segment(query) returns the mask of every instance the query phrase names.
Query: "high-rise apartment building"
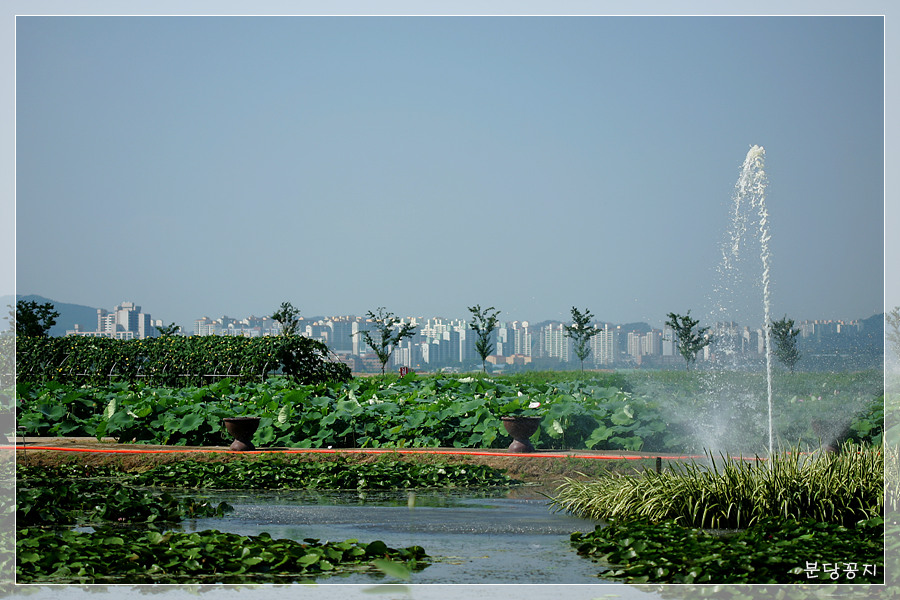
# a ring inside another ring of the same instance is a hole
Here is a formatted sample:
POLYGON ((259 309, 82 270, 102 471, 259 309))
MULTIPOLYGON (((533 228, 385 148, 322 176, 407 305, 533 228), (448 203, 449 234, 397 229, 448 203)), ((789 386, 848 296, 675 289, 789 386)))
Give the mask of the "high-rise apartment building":
POLYGON ((331 327, 331 333, 329 341, 329 345, 332 350, 338 353, 352 353, 354 346, 354 340, 358 337, 357 333, 359 330, 359 319, 355 317, 335 317, 327 321, 325 324, 331 327))
POLYGON ((511 332, 511 328, 508 328, 506 323, 501 323, 496 332, 496 341, 494 354, 498 356, 505 356, 513 354, 513 344, 509 344, 514 335, 511 332))
POLYGON ((602 330, 590 338, 591 355, 595 365, 612 365, 616 360, 616 336, 615 331, 610 329, 609 324, 606 324, 602 330))
POLYGON ((644 355, 649 355, 656 356, 661 354, 662 336, 661 330, 657 329, 653 329, 643 336, 642 345, 644 355))
POLYGON ((632 331, 627 333, 627 354, 638 361, 643 354, 643 348, 641 339, 643 335, 639 332, 632 331))
POLYGON ((97 337, 106 337, 116 339, 142 339, 159 336, 157 326, 162 326, 161 320, 152 321, 150 313, 143 313, 140 306, 136 305, 132 302, 125 302, 116 306, 111 312, 104 309, 97 309, 97 329, 92 331, 82 330, 79 323, 75 325, 75 329, 66 331, 66 335, 71 335, 97 337))
POLYGON ((661 351, 663 356, 675 356, 678 352, 676 346, 675 333, 671 326, 665 325, 662 331, 661 351))
POLYGON ((532 357, 532 350, 533 340, 532 335, 529 330, 529 325, 528 321, 513 321, 511 325, 513 332, 513 354, 532 357))
POLYGON ((636 331, 629 332, 627 335, 627 353, 639 363, 642 363, 642 357, 649 356, 658 356, 662 354, 663 332, 657 329, 651 329, 651 331, 643 333, 636 331))
POLYGON ((562 323, 549 323, 542 328, 540 334, 540 344, 541 356, 545 358, 558 358, 561 362, 566 362, 570 360, 571 340, 565 334, 565 325, 562 323))
POLYGON ((225 316, 217 319, 211 319, 207 317, 203 317, 194 321, 193 335, 202 336, 212 335, 231 336, 255 337, 281 335, 281 324, 269 317, 257 317, 253 316, 243 319, 238 319, 225 316))

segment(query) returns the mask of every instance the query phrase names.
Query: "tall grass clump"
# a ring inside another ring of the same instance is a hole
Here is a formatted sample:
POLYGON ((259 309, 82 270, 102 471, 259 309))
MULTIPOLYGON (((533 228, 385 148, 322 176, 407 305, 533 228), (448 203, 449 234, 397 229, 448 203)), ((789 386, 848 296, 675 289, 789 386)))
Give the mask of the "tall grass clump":
POLYGON ((724 529, 746 528, 764 517, 776 516, 795 519, 811 518, 818 521, 851 526, 859 521, 881 515, 884 501, 884 454, 882 448, 847 444, 840 453, 803 454, 798 451, 773 455, 769 460, 748 461, 722 456, 718 461, 708 453, 708 465, 696 463, 675 463, 661 473, 647 471, 638 476, 609 473, 589 482, 567 478, 550 501, 556 510, 595 520, 621 520, 631 518, 644 518, 654 522, 669 520, 685 526, 724 529))

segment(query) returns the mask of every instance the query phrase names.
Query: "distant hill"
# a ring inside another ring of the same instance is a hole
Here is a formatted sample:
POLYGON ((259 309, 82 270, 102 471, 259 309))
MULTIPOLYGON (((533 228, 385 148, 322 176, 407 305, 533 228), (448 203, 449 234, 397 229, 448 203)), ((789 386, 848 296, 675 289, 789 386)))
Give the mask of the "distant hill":
MULTIPOLYGON (((50 336, 65 336, 67 330, 73 330, 75 324, 79 324, 83 329, 90 330, 96 329, 97 321, 97 308, 74 304, 63 303, 37 295, 18 295, 14 296, 9 295, 0 297, 0 308, 6 318, 10 312, 7 306, 14 306, 18 300, 33 301, 42 304, 49 302, 53 304, 56 311, 61 314, 56 319, 56 323, 49 331, 50 336)), ((0 332, 9 328, 9 320, 3 317, 0 321, 0 332)))
POLYGON ((866 319, 861 319, 861 335, 877 343, 882 342, 883 344, 884 328, 884 313, 880 313, 866 319))
POLYGON ((633 331, 645 334, 651 332, 653 328, 645 322, 635 322, 631 323, 627 323, 620 326, 622 331, 631 332, 633 331))

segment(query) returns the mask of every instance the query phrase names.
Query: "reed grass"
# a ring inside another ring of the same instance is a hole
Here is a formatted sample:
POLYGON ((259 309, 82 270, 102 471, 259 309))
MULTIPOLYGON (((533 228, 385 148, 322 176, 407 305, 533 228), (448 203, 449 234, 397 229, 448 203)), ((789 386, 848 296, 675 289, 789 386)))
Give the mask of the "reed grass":
POLYGON ((776 454, 766 460, 748 461, 721 456, 718 460, 708 454, 708 463, 674 463, 661 473, 649 471, 637 476, 608 473, 595 480, 583 481, 567 478, 557 489, 550 502, 553 509, 596 520, 644 518, 654 522, 670 520, 686 526, 721 529, 747 528, 762 517, 775 516, 797 519, 812 518, 818 521, 851 526, 861 520, 882 515, 884 503, 884 453, 882 448, 848 444, 838 453, 802 454, 799 450, 776 454))

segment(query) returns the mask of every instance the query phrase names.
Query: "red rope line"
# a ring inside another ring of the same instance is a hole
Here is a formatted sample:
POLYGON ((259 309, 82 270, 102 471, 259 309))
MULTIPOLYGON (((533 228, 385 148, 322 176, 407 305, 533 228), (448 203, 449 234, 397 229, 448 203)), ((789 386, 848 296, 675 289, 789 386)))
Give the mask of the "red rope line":
MULTIPOLYGON (((112 449, 41 446, 0 445, 0 450, 23 449, 66 452, 123 454, 223 453, 232 454, 301 454, 305 453, 340 454, 415 454, 489 456, 520 458, 571 458, 601 460, 651 460, 657 457, 653 455, 578 454, 553 452, 517 453, 497 451, 467 450, 403 449, 297 449, 275 450, 234 451, 226 449, 206 449, 190 448, 168 449, 112 449)), ((706 458, 706 455, 672 455, 660 457, 669 460, 681 460, 706 458)), ((741 456, 739 457, 729 457, 735 460, 766 460, 762 457, 749 458, 741 456)))

